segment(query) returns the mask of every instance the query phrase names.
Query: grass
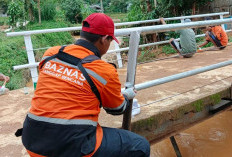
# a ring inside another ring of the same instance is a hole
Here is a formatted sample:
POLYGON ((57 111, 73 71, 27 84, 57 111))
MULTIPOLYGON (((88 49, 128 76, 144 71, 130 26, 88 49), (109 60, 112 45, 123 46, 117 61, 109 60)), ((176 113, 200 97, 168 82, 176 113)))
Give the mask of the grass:
POLYGON ((120 19, 122 23, 124 21, 125 21, 127 14, 128 13, 105 13, 113 19, 120 19))
POLYGON ((11 79, 9 83, 7 85, 8 88, 12 89, 16 89, 22 87, 22 85, 26 83, 24 79, 22 79, 23 74, 28 73, 25 71, 24 73, 23 70, 19 71, 13 71, 13 66, 16 65, 23 64, 27 63, 27 58, 25 50, 23 47, 24 44, 23 37, 18 37, 10 38, 10 39, 6 37, 4 33, 0 33, 0 72, 11 77, 11 79))
MULTIPOLYGON (((12 89, 16 89, 21 88, 26 86, 26 84, 30 79, 30 74, 28 69, 26 70, 21 70, 15 71, 13 70, 13 66, 17 65, 26 64, 28 63, 23 36, 13 37, 6 37, 4 33, 0 33, 0 72, 5 74, 6 75, 10 76, 11 79, 9 83, 7 83, 7 87, 12 90, 12 89)), ((57 45, 64 45, 73 43, 73 39, 70 33, 71 32, 62 32, 58 33, 52 33, 33 35, 32 38, 33 48, 35 49, 36 48, 49 47, 57 45)), ((47 21, 42 24, 43 25, 35 24, 30 24, 23 30, 34 30, 51 28, 55 28, 68 27, 68 24, 60 22, 58 23, 55 21, 47 21)), ((40 61, 41 57, 45 50, 41 50, 39 51, 35 51, 34 53, 36 57, 36 61, 40 61)), ((15 31, 19 31, 21 30, 17 30, 15 31)))
POLYGON ((150 52, 150 50, 148 49, 142 49, 139 53, 137 61, 139 62, 137 63, 140 63, 148 61, 153 59, 157 57, 155 53, 150 52))
POLYGON ((0 17, 0 26, 7 25, 8 21, 8 17, 0 17))
POLYGON ((232 42, 232 36, 229 36, 229 42, 232 42))
POLYGON ((162 48, 162 52, 168 55, 169 54, 173 54, 177 53, 175 49, 174 49, 169 45, 164 45, 162 48))

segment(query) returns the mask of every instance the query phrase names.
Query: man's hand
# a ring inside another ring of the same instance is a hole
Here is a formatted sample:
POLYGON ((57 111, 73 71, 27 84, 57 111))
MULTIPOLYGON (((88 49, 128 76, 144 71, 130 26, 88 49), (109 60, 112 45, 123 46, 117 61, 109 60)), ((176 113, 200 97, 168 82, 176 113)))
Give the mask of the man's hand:
POLYGON ((137 92, 134 88, 135 87, 132 87, 128 88, 123 91, 122 90, 122 94, 126 95, 129 100, 133 99, 135 96, 137 92))

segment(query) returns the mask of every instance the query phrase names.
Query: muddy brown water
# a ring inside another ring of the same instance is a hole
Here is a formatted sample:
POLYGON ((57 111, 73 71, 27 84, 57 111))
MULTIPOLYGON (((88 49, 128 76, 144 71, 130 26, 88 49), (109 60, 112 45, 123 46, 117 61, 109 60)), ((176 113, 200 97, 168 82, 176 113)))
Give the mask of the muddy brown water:
MULTIPOLYGON (((175 137, 181 153, 183 157, 232 157, 232 110, 228 110, 214 117, 192 127, 176 135, 175 137)), ((177 157, 174 150, 168 137, 167 139, 164 140, 151 146, 151 157, 177 157)))

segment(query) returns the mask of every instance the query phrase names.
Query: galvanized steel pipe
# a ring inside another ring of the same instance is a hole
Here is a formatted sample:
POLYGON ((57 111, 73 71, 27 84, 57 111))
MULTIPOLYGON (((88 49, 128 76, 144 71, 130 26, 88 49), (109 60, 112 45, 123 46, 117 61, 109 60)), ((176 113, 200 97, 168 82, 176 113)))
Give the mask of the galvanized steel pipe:
POLYGON ((204 21, 190 22, 186 23, 170 24, 164 25, 146 26, 142 27, 128 28, 115 30, 115 36, 121 36, 130 35, 130 33, 136 31, 142 33, 146 32, 144 33, 164 32, 178 30, 182 29, 191 28, 204 27, 212 25, 217 25, 229 23, 232 23, 232 19, 222 19, 218 20, 212 20, 204 21))
MULTIPOLYGON (((217 16, 229 14, 229 12, 219 12, 221 13, 216 13, 204 14, 196 15, 184 16, 176 17, 164 18, 165 21, 178 20, 189 18, 198 18, 202 17, 217 16)), ((152 20, 136 21, 129 22, 119 23, 115 23, 115 26, 122 26, 131 25, 140 24, 149 23, 156 22, 160 22, 160 19, 152 19, 152 20)))
POLYGON ((212 70, 226 66, 230 65, 232 64, 232 60, 228 60, 230 61, 227 61, 219 63, 204 67, 196 69, 181 73, 158 79, 135 85, 135 89, 139 91, 140 90, 144 89, 158 85, 162 84, 176 80, 180 79, 194 75, 208 71, 212 70))

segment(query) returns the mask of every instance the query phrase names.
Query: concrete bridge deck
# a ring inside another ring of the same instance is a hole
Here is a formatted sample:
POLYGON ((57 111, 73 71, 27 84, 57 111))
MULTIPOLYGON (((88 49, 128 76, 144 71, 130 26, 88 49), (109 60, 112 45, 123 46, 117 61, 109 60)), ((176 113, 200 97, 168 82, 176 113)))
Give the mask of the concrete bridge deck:
MULTIPOLYGON (((230 90, 232 79, 232 66, 228 66, 214 70, 193 76, 140 91, 138 93, 136 97, 141 106, 141 113, 132 119, 132 131, 140 134, 146 137, 150 141, 155 142, 186 128, 211 116, 208 113, 209 106, 218 103, 222 97, 230 98, 230 90), (174 97, 148 105, 144 105, 154 101, 169 97, 170 96, 174 97)), ((10 92, 6 95, 0 96, 0 156, 5 157, 16 157, 27 156, 25 151, 22 146, 20 138, 16 138, 14 135, 15 130, 21 127, 25 116, 28 110, 33 93, 32 86, 26 96, 23 89, 15 90, 10 92)), ((139 65, 138 65, 137 70, 136 83, 140 83, 194 69, 232 59, 231 48, 231 45, 224 50, 220 51, 207 51, 197 54, 191 59, 176 58, 139 65)), ((114 116, 108 115, 103 111, 100 117, 100 123, 102 126, 115 127, 121 127, 122 120, 122 116, 114 116)), ((125 82, 126 74, 126 69, 120 69, 119 71, 121 83, 125 82)))

